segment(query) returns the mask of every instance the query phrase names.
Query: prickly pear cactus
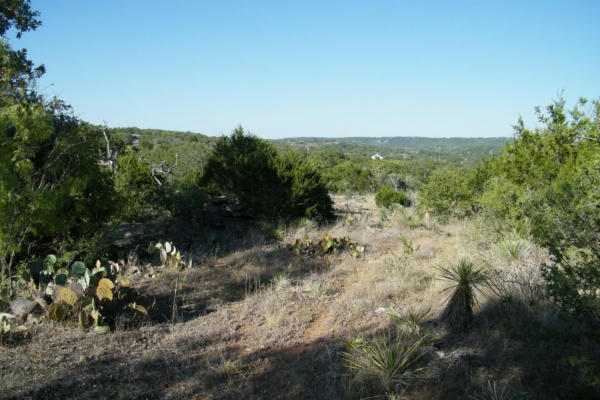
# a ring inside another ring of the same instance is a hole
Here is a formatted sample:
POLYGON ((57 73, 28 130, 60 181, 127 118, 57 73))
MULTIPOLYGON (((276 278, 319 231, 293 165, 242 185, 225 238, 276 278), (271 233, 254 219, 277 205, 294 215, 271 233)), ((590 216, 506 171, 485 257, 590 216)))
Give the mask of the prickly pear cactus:
MULTIPOLYGON (((340 251, 348 250, 354 258, 360 257, 364 252, 364 247, 354 243, 350 237, 335 238, 331 235, 327 234, 319 240, 318 247, 324 255, 332 253, 336 254, 340 251)), ((306 236, 302 239, 296 239, 295 243, 288 245, 288 248, 296 253, 296 255, 310 255, 314 254, 314 247, 311 240, 306 236)))
POLYGON ((101 278, 96 289, 96 296, 99 301, 105 300, 113 301, 113 295, 114 283, 110 280, 106 278, 101 278))
POLYGON ((155 244, 151 242, 148 249, 148 253, 152 255, 158 252, 160 261, 162 266, 180 269, 192 266, 192 260, 191 256, 184 254, 179 250, 170 242, 164 242, 164 244, 159 242, 155 244))
POLYGON ((75 307, 80 297, 74 290, 68 287, 62 287, 59 292, 58 295, 61 301, 68 305, 72 307, 75 307))
POLYGON ((87 271, 87 268, 83 262, 79 261, 76 261, 71 267, 71 271, 73 275, 80 276, 84 276, 86 271, 87 271))
POLYGON ((47 313, 47 318, 50 320, 60 322, 64 321, 67 317, 69 313, 69 307, 66 303, 60 302, 51 304, 48 308, 47 313))

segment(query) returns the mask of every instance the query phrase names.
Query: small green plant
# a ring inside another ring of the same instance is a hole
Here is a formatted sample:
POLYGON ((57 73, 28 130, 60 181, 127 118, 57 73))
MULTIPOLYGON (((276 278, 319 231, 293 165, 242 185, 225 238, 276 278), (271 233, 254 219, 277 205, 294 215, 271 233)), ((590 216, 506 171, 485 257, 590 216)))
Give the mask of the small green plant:
POLYGON ((317 280, 313 281, 309 284, 309 290, 312 295, 317 298, 323 298, 330 294, 332 294, 334 291, 329 282, 322 279, 317 280))
POLYGON ((360 340, 347 341, 348 351, 340 353, 345 361, 345 365, 352 373, 355 380, 373 380, 380 390, 387 391, 406 386, 418 371, 417 364, 423 355, 423 338, 417 338, 401 335, 394 337, 385 334, 383 337, 367 342, 360 340))
POLYGON ((301 239, 297 239, 293 244, 289 244, 288 247, 289 249, 294 251, 297 256, 304 255, 310 255, 314 254, 315 249, 313 245, 312 240, 306 235, 301 239))
POLYGON ((415 249, 414 245, 414 241, 410 239, 406 236, 400 233, 399 238, 404 248, 404 254, 406 255, 410 255, 414 253, 415 251, 419 249, 418 245, 415 249))
POLYGON ((191 268, 193 264, 192 256, 182 253, 170 242, 167 241, 163 243, 159 242, 155 244, 151 242, 148 248, 148 253, 151 255, 158 253, 159 257, 162 266, 169 268, 182 269, 191 268))
POLYGON ((291 280, 289 274, 285 272, 279 272, 275 274, 271 280, 272 286, 275 291, 278 291, 286 289, 290 287, 291 285, 291 280))
POLYGON ((448 268, 440 267, 439 270, 441 278, 452 282, 453 284, 444 290, 454 289, 447 305, 442 314, 441 319, 449 324, 453 328, 461 330, 467 328, 470 324, 473 318, 473 308, 477 304, 476 291, 481 291, 481 286, 487 286, 489 282, 489 276, 487 272, 482 269, 476 268, 472 262, 466 258, 461 258, 458 263, 448 268))
POLYGON ((81 262, 73 263, 69 276, 67 270, 59 271, 55 277, 54 285, 50 286, 52 296, 55 301, 48 307, 47 318, 60 322, 75 316, 81 329, 93 326, 95 332, 100 334, 107 332, 117 316, 124 313, 130 313, 136 319, 144 318, 147 314, 147 308, 151 306, 150 302, 139 296, 138 292, 130 287, 129 281, 119 275, 120 269, 117 263, 111 262, 103 266, 98 259, 94 269, 90 270, 81 262))
POLYGON ((222 359, 219 364, 215 367, 212 368, 217 374, 223 377, 230 378, 241 373, 241 369, 239 360, 222 359))
POLYGON ((330 253, 336 254, 340 251, 344 250, 348 250, 353 257, 356 258, 360 257, 364 252, 364 247, 356 244, 352 240, 352 239, 346 236, 341 238, 335 238, 330 235, 327 235, 319 241, 319 245, 324 254, 330 253))
POLYGON ((11 326, 5 316, 5 315, 0 314, 0 345, 4 344, 5 338, 9 335, 11 330, 11 326))
POLYGON ((501 386, 498 386, 496 381, 487 381, 487 393, 485 397, 478 397, 472 396, 471 398, 474 400, 512 400, 520 397, 514 395, 511 391, 509 387, 505 385, 501 386))
POLYGON ((423 328, 424 323, 431 317, 431 307, 424 307, 422 308, 409 308, 406 312, 401 314, 395 311, 390 311, 388 314, 391 320, 399 326, 399 328, 409 334, 419 335, 428 333, 423 328))
POLYGON ((530 244, 526 241, 517 239, 518 240, 503 240, 493 247, 493 249, 496 253, 510 262, 515 262, 521 260, 527 251, 531 248, 530 244))
POLYGON ((399 204, 406 207, 410 205, 410 202, 405 192, 401 190, 396 191, 391 185, 384 185, 381 189, 377 191, 375 198, 376 205, 380 207, 389 207, 394 204, 399 204))

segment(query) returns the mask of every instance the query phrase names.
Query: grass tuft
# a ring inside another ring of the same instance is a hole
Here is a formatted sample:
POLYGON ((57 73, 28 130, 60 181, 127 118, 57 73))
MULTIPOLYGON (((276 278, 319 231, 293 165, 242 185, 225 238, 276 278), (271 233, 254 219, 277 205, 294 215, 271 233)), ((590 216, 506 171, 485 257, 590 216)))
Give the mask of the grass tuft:
POLYGON ((501 257, 505 259, 509 262, 515 262, 521 260, 531 248, 531 245, 527 241, 518 239, 520 240, 504 240, 500 242, 496 245, 492 247, 493 251, 501 257))
POLYGON ((288 273, 284 272, 278 272, 272 277, 271 282, 272 286, 275 291, 279 291, 284 290, 290 287, 291 285, 291 279, 288 273))
POLYGON ((402 314, 391 310, 388 314, 390 318, 399 328, 408 333, 419 335, 423 331, 422 327, 425 322, 430 319, 431 313, 431 307, 423 307, 419 308, 411 308, 402 314))

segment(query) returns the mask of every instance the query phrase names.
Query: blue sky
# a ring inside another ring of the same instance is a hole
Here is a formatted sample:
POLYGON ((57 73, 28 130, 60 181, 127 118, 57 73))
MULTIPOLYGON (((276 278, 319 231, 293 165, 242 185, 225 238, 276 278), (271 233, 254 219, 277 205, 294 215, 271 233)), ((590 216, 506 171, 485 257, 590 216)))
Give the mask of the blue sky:
POLYGON ((562 90, 571 105, 580 96, 600 99, 600 1, 500 1, 445 2, 385 1, 152 1, 31 0, 32 8, 40 10, 43 27, 12 41, 14 47, 26 47, 35 63, 44 63, 48 71, 38 86, 48 96, 56 95, 72 105, 81 118, 96 124, 105 119, 110 126, 132 126, 191 131, 214 135, 230 132, 238 123, 263 138, 303 136, 510 136, 519 114, 530 127, 536 123, 532 107, 547 104, 562 90))

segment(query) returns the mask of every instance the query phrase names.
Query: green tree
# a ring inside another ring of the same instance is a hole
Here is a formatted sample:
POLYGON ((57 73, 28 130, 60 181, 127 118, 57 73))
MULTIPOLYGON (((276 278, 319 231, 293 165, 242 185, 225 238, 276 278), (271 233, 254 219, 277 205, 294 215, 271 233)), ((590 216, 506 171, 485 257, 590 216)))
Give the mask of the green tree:
POLYGON ((52 242, 70 235, 80 235, 95 229, 106 219, 112 208, 110 175, 98 165, 98 152, 101 147, 101 134, 97 129, 78 120, 63 103, 56 101, 49 104, 24 102, 3 108, 0 112, 0 262, 9 273, 17 260, 40 251, 52 242))
POLYGON ((35 93, 35 79, 44 72, 43 67, 34 68, 25 50, 14 51, 6 40, 6 34, 14 27, 17 39, 25 32, 34 29, 40 25, 37 12, 32 11, 27 0, 7 0, 0 2, 0 225, 0 261, 2 275, 8 275, 12 285, 12 274, 15 264, 37 254, 42 254, 58 243, 92 234, 110 216, 113 206, 110 176, 97 162, 103 139, 99 130, 77 119, 69 107, 59 100, 47 102, 35 93))
POLYGON ((31 100, 36 98, 36 94, 32 84, 36 78, 40 77, 45 71, 44 66, 34 67, 33 62, 27 58, 27 49, 13 50, 6 38, 8 32, 12 27, 16 32, 16 37, 20 38, 24 32, 36 29, 41 23, 37 18, 40 14, 31 10, 28 0, 5 0, 0 3, 0 108, 15 102, 27 99, 31 100))
POLYGON ((291 155, 286 157, 280 157, 273 145, 252 135, 245 134, 243 127, 237 127, 230 136, 224 136, 219 139, 209 157, 200 184, 208 187, 209 191, 236 196, 246 215, 257 218, 279 219, 291 219, 304 216, 327 220, 333 216, 332 203, 317 171, 314 166, 298 156, 291 155))
POLYGON ((507 145, 503 153, 489 164, 492 177, 487 184, 479 202, 483 209, 508 220, 522 232, 531 234, 539 244, 549 249, 553 262, 543 268, 551 297, 570 311, 590 311, 597 316, 600 311, 598 300, 600 296, 600 196, 598 190, 600 183, 600 101, 589 102, 582 98, 571 111, 565 110, 565 100, 561 98, 547 106, 544 113, 540 108, 536 109, 541 126, 533 130, 527 129, 521 121, 515 126, 515 139, 507 145))
POLYGON ((157 183, 152 176, 152 170, 151 166, 142 162, 137 154, 129 147, 119 158, 118 163, 118 168, 116 173, 114 182, 117 195, 119 199, 119 213, 120 217, 128 221, 134 221, 143 219, 151 216, 160 211, 161 207, 162 188, 157 183))

